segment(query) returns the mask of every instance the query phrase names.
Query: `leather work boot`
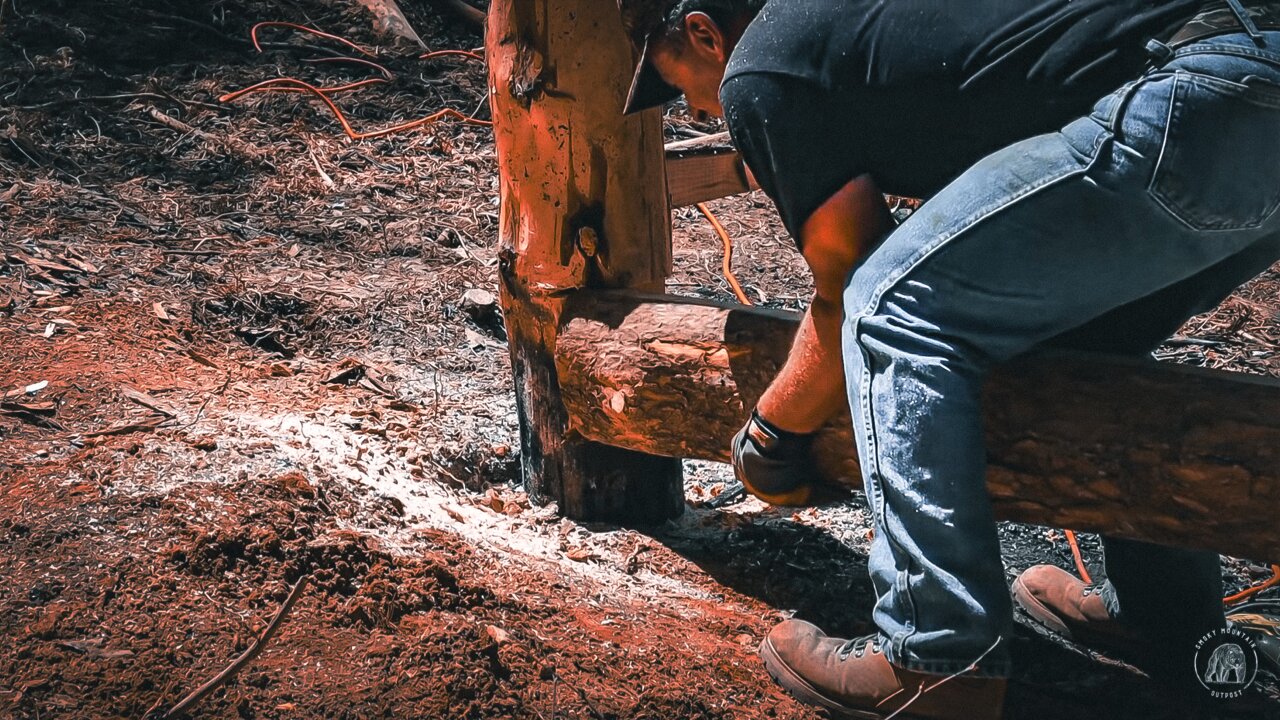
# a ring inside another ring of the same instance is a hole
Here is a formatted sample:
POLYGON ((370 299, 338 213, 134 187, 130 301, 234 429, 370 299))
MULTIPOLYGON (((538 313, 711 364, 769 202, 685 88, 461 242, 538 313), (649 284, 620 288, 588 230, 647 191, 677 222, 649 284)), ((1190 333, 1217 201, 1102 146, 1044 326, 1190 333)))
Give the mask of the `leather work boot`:
POLYGON ((1073 574, 1051 565, 1036 565, 1021 573, 1012 585, 1012 593, 1015 600, 1032 618, 1053 631, 1086 645, 1130 652, 1141 651, 1144 643, 1111 616, 1100 593, 1102 585, 1086 584, 1073 574))
POLYGON ((893 666, 882 653, 879 635, 847 640, 829 637, 814 625, 800 620, 788 620, 775 627, 761 644, 760 654, 771 677, 800 702, 825 708, 837 717, 879 719, 898 713, 895 717, 925 719, 964 718, 968 720, 993 720, 1001 716, 1006 680, 957 676, 948 680, 946 676, 914 672, 893 666))

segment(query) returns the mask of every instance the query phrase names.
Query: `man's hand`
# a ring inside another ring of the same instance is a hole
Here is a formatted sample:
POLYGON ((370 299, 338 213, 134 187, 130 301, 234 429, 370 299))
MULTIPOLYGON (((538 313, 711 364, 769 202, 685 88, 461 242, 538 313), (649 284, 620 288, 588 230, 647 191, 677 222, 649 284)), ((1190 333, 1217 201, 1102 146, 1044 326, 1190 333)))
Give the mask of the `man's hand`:
POLYGON ((751 494, 773 505, 802 506, 811 504, 817 476, 810 453, 814 435, 786 432, 776 427, 760 416, 757 410, 735 437, 732 446, 732 458, 736 477, 751 494))

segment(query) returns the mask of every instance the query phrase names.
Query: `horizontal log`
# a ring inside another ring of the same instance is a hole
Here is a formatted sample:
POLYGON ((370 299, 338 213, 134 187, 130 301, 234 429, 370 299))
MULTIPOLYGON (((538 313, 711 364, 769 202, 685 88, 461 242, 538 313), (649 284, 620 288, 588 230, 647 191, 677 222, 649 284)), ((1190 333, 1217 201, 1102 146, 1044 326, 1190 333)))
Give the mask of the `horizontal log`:
MULTIPOLYGON (((1023 359, 995 371, 984 393, 988 462, 988 488, 1000 519, 1097 532, 1179 546, 1205 548, 1262 561, 1280 560, 1280 380, 1159 363, 1090 356, 1044 356, 1023 359)), ((561 325, 555 364, 571 429, 590 440, 658 455, 727 461, 727 445, 787 355, 799 318, 798 314, 671 297, 582 293, 569 300, 561 325)), ((849 487, 861 484, 848 414, 824 427, 814 450, 822 474, 849 487)))

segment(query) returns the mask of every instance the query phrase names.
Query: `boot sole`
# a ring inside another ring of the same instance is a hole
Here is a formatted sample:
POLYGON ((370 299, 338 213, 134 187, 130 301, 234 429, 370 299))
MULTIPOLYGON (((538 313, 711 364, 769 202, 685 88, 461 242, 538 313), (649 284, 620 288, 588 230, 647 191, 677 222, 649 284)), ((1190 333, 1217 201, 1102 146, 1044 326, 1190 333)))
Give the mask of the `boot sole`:
MULTIPOLYGON (((852 708, 824 695, 786 664, 779 655, 769 639, 765 638, 760 648, 760 654, 769 675, 795 699, 805 704, 824 708, 837 717, 852 720, 884 720, 885 714, 852 708)), ((905 719, 922 720, 919 716, 905 713, 897 716, 905 719)))
POLYGON ((1048 607, 1036 600, 1018 577, 1011 585, 1012 595, 1016 603, 1040 626, 1092 651, 1101 651, 1129 659, 1140 657, 1150 649, 1138 641, 1119 638, 1101 634, 1085 634, 1073 633, 1048 607))

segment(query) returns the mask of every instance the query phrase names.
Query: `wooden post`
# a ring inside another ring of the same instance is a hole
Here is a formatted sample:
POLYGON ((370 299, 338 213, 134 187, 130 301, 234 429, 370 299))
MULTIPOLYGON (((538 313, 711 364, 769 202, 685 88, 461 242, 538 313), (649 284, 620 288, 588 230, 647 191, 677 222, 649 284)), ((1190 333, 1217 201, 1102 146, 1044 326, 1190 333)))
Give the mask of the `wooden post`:
POLYGON ((634 58, 613 0, 493 0, 486 37, 491 103, 500 177, 499 282, 508 332, 521 429, 523 471, 527 489, 536 503, 555 499, 568 517, 646 524, 677 516, 683 509, 681 462, 589 442, 569 429, 554 362, 557 330, 567 291, 585 287, 660 289, 671 265, 670 220, 664 178, 662 130, 657 109, 625 118, 621 113, 634 58))

